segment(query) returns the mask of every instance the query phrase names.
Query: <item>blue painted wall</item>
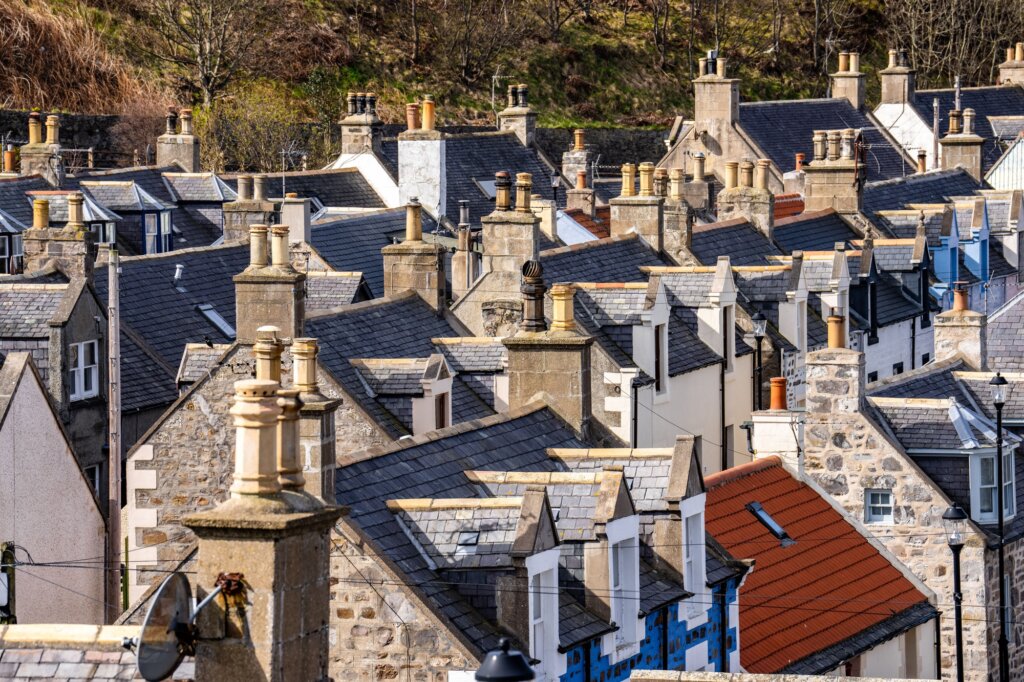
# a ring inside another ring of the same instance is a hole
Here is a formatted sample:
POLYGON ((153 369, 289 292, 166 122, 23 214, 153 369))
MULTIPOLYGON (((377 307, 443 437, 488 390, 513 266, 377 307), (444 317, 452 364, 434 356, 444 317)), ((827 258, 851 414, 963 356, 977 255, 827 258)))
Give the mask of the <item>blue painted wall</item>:
MULTIPOLYGON (((600 637, 568 650, 566 671, 560 678, 560 682, 621 682, 629 677, 632 670, 684 670, 687 650, 707 641, 709 670, 720 672, 719 635, 724 621, 721 605, 721 593, 725 594, 727 606, 736 602, 738 582, 734 579, 714 589, 712 604, 708 604, 708 618, 704 624, 690 628, 687 622, 678 620, 679 602, 647 615, 645 622, 645 636, 638 654, 613 665, 602 652, 600 637), (667 638, 667 665, 664 659, 663 637, 665 632, 663 620, 666 614, 668 619, 667 638)), ((727 662, 730 653, 736 650, 738 623, 729 622, 726 631, 727 662)))

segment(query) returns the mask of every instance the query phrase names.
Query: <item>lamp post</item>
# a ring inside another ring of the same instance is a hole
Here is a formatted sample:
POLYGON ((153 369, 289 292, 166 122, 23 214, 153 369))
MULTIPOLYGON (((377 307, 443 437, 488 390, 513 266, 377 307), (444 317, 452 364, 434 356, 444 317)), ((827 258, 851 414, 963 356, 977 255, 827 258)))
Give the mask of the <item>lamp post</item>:
POLYGON ((957 682, 963 682, 964 678, 962 620, 962 596, 961 587, 960 556, 964 543, 964 538, 967 522, 967 515, 962 508, 955 504, 943 513, 943 523, 946 531, 947 541, 953 556, 953 563, 955 636, 957 682))
POLYGON ((1008 645, 1006 631, 1006 602, 1004 552, 1004 508, 1002 411, 1006 401, 1007 380, 998 371, 991 381, 993 403, 996 410, 996 465, 998 537, 999 620, 999 673, 1001 682, 1009 682, 1008 658, 1008 645))
POLYGON ((754 376, 754 406, 755 410, 760 411, 763 407, 762 384, 763 379, 762 350, 763 340, 766 334, 767 320, 760 311, 756 311, 751 318, 754 336, 756 341, 754 376))
POLYGON ((523 653, 517 650, 511 650, 511 643, 509 639, 504 637, 499 640, 499 649, 488 652, 474 678, 479 682, 526 682, 535 678, 535 674, 526 657, 523 653))

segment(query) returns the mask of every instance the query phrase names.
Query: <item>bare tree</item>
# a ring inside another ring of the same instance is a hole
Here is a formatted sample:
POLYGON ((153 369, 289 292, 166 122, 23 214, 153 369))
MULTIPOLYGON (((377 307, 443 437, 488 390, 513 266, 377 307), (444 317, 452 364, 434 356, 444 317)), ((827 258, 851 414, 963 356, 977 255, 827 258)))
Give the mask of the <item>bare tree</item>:
POLYGON ((443 72, 465 85, 475 84, 482 76, 491 74, 496 61, 521 44, 529 28, 526 0, 435 0, 430 12, 430 31, 429 42, 439 54, 438 64, 443 72))
POLYGON ((143 41, 140 47, 146 53, 170 66, 179 86, 200 94, 204 105, 208 107, 233 81, 240 73, 252 67, 265 43, 268 33, 271 6, 267 0, 248 0, 243 3, 236 0, 144 0, 143 6, 154 32, 152 43, 143 41))
POLYGON ((657 61, 657 69, 665 69, 670 39, 671 23, 671 0, 648 0, 647 4, 652 24, 652 29, 657 61))

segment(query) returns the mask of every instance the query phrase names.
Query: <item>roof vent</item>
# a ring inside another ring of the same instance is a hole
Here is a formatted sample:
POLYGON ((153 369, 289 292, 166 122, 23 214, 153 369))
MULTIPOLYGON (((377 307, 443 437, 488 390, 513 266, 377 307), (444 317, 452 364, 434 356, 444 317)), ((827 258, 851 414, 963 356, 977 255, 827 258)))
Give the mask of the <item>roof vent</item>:
POLYGON ((766 527, 773 536, 779 539, 782 547, 787 547, 793 545, 796 541, 789 536, 785 529, 781 527, 763 507, 760 503, 755 501, 745 505, 746 509, 752 513, 762 525, 766 527))

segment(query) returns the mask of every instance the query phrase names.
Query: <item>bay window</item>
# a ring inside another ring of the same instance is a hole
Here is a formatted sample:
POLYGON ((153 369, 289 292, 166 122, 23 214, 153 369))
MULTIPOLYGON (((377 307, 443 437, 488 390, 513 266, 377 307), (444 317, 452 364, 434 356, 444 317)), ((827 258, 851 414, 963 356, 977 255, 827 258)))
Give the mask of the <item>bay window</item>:
MULTIPOLYGON (((970 460, 971 499, 972 515, 976 521, 983 523, 995 523, 998 519, 996 512, 997 498, 996 458, 994 454, 973 455, 970 460)), ((1003 459, 1003 510, 1004 520, 1015 516, 1015 484, 1013 454, 1015 450, 1004 446, 1003 459)))
POLYGON ((94 340, 71 344, 69 348, 69 386, 71 390, 70 400, 74 401, 87 399, 98 396, 99 392, 99 363, 98 342, 94 340))

